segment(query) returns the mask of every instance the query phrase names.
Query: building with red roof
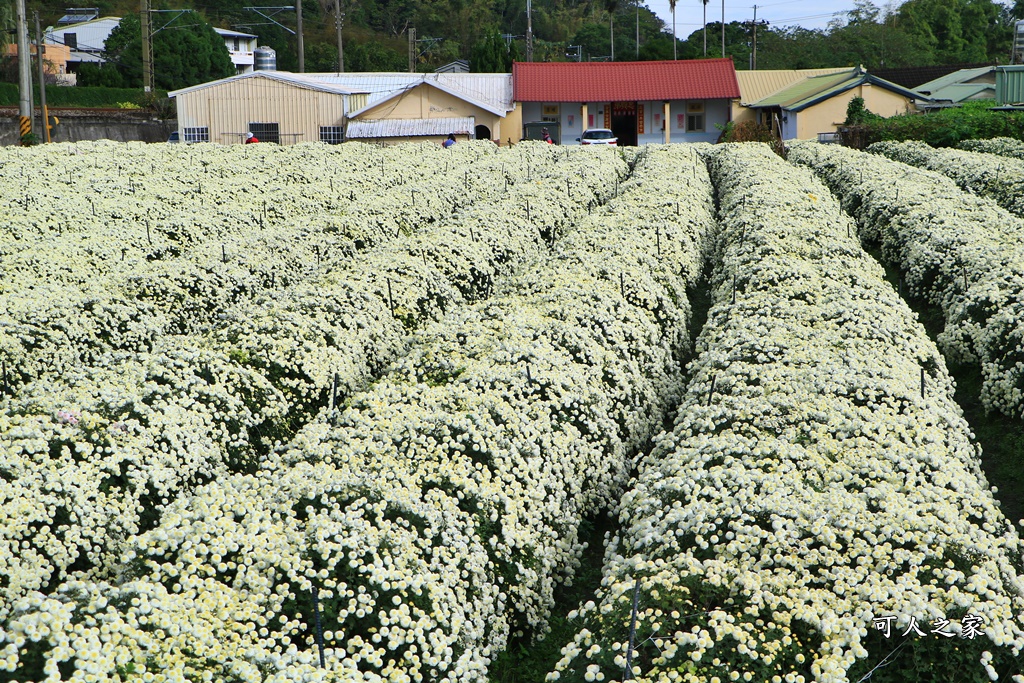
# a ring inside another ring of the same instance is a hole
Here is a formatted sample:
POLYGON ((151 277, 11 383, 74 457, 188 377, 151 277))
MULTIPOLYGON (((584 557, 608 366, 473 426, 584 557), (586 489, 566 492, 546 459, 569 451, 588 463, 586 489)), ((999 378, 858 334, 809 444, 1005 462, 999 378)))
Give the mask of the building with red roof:
POLYGON ((513 65, 513 98, 520 108, 524 124, 529 130, 531 122, 556 123, 562 141, 574 140, 587 128, 607 128, 613 130, 622 145, 655 143, 715 141, 719 134, 716 124, 724 125, 730 120, 732 100, 740 97, 733 60, 720 59, 634 62, 584 62, 554 63, 518 62, 513 65))

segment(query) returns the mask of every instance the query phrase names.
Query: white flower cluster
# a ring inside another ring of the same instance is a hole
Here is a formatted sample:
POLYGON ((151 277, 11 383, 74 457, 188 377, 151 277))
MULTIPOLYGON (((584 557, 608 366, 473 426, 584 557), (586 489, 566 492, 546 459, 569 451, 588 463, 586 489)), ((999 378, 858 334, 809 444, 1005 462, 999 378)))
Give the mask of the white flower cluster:
POLYGON ((1012 138, 999 137, 985 140, 965 140, 958 144, 958 148, 968 151, 979 152, 1024 160, 1024 141, 1012 138))
POLYGON ((680 362, 689 349, 687 288, 697 281, 712 241, 712 204, 707 170, 689 147, 652 148, 612 200, 576 225, 563 225, 568 234, 524 267, 488 300, 465 305, 418 329, 410 355, 340 410, 326 411, 258 473, 223 475, 170 504, 157 527, 131 541, 124 563, 109 584, 69 581, 45 595, 32 592, 14 604, 0 661, 15 670, 35 660, 110 677, 114 662, 159 681, 199 676, 260 680, 317 680, 311 589, 317 587, 330 677, 365 681, 483 681, 488 665, 514 629, 543 630, 555 583, 570 579, 582 548, 576 533, 580 520, 617 496, 637 449, 656 433, 682 390, 680 362))
MULTIPOLYGON (((822 683, 859 680, 899 644, 870 638, 876 616, 899 615, 902 628, 912 616, 923 624, 968 613, 983 617, 983 634, 975 641, 934 638, 907 642, 923 663, 955 655, 956 665, 980 666, 982 648, 994 656, 982 662, 1004 676, 1024 649, 1024 585, 1020 576, 1021 542, 987 489, 967 425, 953 399, 953 383, 935 346, 851 232, 851 221, 809 171, 788 165, 761 145, 726 145, 708 153, 723 218, 711 308, 673 432, 659 437, 620 506, 621 532, 609 546, 599 598, 569 615, 583 623, 548 679, 623 681, 628 656, 637 681, 818 681, 822 683), (634 650, 629 652, 634 592, 638 590, 634 650)), ((980 672, 956 669, 934 673, 976 681, 980 672)))
POLYGON ((937 149, 919 141, 881 142, 871 145, 867 151, 903 163, 937 172, 947 176, 964 190, 993 200, 1007 210, 1019 216, 1024 214, 1024 190, 1019 182, 1024 172, 1024 160, 1003 157, 991 154, 945 148, 937 149))
POLYGON ((814 168, 857 220, 863 239, 881 245, 884 258, 899 266, 911 294, 941 308, 946 322, 937 341, 948 359, 980 365, 983 381, 981 396, 985 406, 1016 418, 1024 414, 1024 273, 1024 222, 988 200, 965 192, 944 175, 834 145, 800 144, 790 149, 790 160, 814 168))
POLYGON ((300 283, 279 289, 277 299, 263 298, 222 309, 211 332, 198 338, 169 335, 155 337, 150 352, 101 354, 92 364, 66 367, 58 380, 44 375, 0 405, 0 470, 5 476, 0 531, 0 614, 25 591, 40 590, 76 571, 90 578, 111 578, 125 539, 155 525, 162 507, 176 496, 228 472, 252 471, 269 448, 287 438, 322 407, 375 377, 404 349, 405 327, 441 317, 445 308, 487 296, 497 278, 546 248, 537 227, 563 231, 612 188, 628 167, 619 155, 575 155, 568 161, 537 146, 536 154, 510 153, 507 165, 513 172, 533 174, 534 180, 505 185, 503 177, 478 178, 480 204, 464 206, 453 216, 437 215, 405 240, 390 240, 356 253, 311 284, 300 283), (396 284, 389 294, 388 277, 396 284))
MULTIPOLYGON (((528 173, 524 154, 499 154, 492 145, 466 145, 457 154, 433 154, 414 148, 399 152, 356 144, 343 155, 338 148, 319 145, 270 146, 255 156, 239 147, 102 144, 52 145, 46 151, 0 152, 0 211, 5 211, 5 229, 0 241, 4 265, 0 278, 0 358, 7 390, 27 380, 58 376, 73 365, 92 363, 103 351, 150 351, 155 339, 168 334, 195 335, 206 331, 228 307, 260 299, 276 299, 293 283, 314 284, 367 248, 415 234, 478 202, 489 204, 506 191, 499 172, 518 178, 528 173)), ((539 176, 557 165, 551 152, 532 160, 539 176)))

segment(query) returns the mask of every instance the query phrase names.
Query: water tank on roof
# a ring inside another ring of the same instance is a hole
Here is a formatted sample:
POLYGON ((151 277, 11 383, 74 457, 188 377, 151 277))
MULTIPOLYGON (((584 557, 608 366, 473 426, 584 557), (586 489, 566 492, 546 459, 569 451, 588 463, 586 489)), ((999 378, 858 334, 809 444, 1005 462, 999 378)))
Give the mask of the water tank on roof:
POLYGON ((272 71, 276 70, 276 53, 274 49, 266 46, 256 47, 254 54, 254 69, 258 71, 261 70, 268 70, 272 71))
POLYGON ((1011 63, 1016 64, 1024 63, 1024 19, 1015 23, 1014 39, 1011 63))

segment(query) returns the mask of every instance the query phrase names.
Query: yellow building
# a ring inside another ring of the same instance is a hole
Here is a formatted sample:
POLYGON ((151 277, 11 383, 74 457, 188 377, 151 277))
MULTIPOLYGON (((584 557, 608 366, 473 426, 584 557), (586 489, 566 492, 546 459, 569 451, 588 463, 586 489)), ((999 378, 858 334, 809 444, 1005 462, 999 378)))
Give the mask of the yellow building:
POLYGON ((736 123, 757 120, 757 110, 750 108, 752 104, 805 80, 810 77, 836 74, 850 71, 851 67, 835 67, 816 69, 736 71, 736 78, 741 96, 732 102, 731 120, 736 123))
POLYGON ((822 134, 835 133, 845 120, 849 102, 856 97, 862 97, 866 108, 872 112, 885 117, 916 111, 918 102, 931 102, 930 98, 920 93, 868 74, 861 66, 836 73, 808 76, 772 94, 744 106, 755 112, 756 120, 769 125, 784 139, 813 139, 822 134))

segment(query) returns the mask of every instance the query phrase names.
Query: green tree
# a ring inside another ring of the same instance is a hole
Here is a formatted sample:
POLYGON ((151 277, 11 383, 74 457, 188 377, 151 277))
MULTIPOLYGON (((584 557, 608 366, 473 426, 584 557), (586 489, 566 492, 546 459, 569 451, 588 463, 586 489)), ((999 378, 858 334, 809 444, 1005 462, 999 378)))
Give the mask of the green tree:
POLYGON ((496 28, 475 43, 471 50, 470 57, 470 70, 479 73, 494 73, 511 72, 512 57, 504 39, 503 39, 496 28))
POLYGON ((1004 58, 1008 51, 1012 29, 1001 6, 989 0, 909 0, 899 8, 895 18, 898 26, 921 42, 934 56, 934 62, 947 64, 989 61, 1004 58))
POLYGON ((345 44, 346 69, 357 72, 386 71, 406 71, 408 63, 407 55, 401 54, 383 45, 377 41, 351 45, 345 44))
MULTIPOLYGON (((157 89, 174 90, 232 75, 235 71, 223 39, 197 13, 190 11, 174 17, 162 25, 154 26, 153 42, 154 70, 154 85, 157 89)), ((138 14, 129 13, 125 15, 104 44, 104 54, 108 63, 97 69, 88 69, 79 74, 79 83, 83 85, 104 85, 124 87, 142 87, 142 71, 141 23, 138 14)))

